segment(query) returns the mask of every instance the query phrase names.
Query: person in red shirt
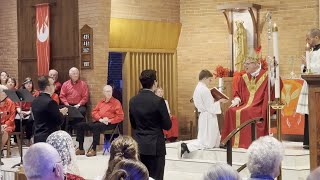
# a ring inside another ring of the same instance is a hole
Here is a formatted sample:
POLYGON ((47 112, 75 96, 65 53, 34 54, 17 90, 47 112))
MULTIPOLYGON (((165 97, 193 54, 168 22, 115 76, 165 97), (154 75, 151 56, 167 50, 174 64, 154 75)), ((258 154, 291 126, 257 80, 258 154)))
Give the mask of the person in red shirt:
POLYGON ((16 90, 17 88, 16 89, 17 84, 16 79, 12 77, 8 77, 6 81, 6 85, 9 90, 16 90))
MULTIPOLYGON (((66 106, 73 106, 77 108, 84 117, 86 113, 86 104, 88 101, 89 97, 88 88, 87 84, 83 81, 79 79, 79 71, 76 67, 72 67, 69 71, 70 80, 67 81, 63 83, 60 93, 60 99, 62 103, 66 106)), ((75 119, 72 121, 70 121, 70 125, 75 125, 82 121, 84 119, 75 119)))
MULTIPOLYGON (((31 102, 21 102, 21 104, 19 103, 14 103, 16 104, 16 108, 17 114, 15 117, 15 125, 16 127, 15 132, 20 132, 20 119, 23 118, 22 125, 26 127, 25 129, 26 133, 27 145, 30 145, 30 140, 33 133, 33 119, 31 116, 31 102), (20 116, 21 114, 21 118, 20 116)), ((38 91, 34 89, 34 85, 32 79, 29 77, 27 77, 22 84, 21 89, 26 89, 35 97, 36 97, 40 94, 39 93, 38 91)))
POLYGON ((100 139, 100 133, 106 130, 113 129, 117 126, 116 125, 124 120, 124 113, 120 101, 112 97, 112 88, 109 84, 103 87, 103 93, 105 97, 100 101, 92 111, 92 122, 87 123, 83 122, 78 124, 77 135, 77 139, 76 139, 79 143, 79 147, 76 151, 76 155, 84 155, 85 153, 84 148, 83 150, 84 134, 85 130, 90 130, 93 134, 93 138, 92 149, 87 152, 86 156, 90 157, 92 156, 96 156, 96 147, 99 143, 100 139))
POLYGON ((6 143, 8 139, 8 133, 13 132, 15 128, 15 126, 14 119, 16 110, 15 103, 11 101, 3 91, 4 90, 8 89, 6 86, 2 85, 0 85, 0 111, 1 129, 2 139, 1 150, 6 143))
POLYGON ((0 82, 1 85, 6 85, 6 81, 8 77, 8 73, 6 71, 2 71, 0 74, 0 80, 1 84, 0 82))
POLYGON ((59 95, 61 90, 62 85, 61 84, 58 80, 58 71, 54 70, 56 69, 51 69, 48 74, 49 76, 49 77, 53 78, 55 86, 55 93, 59 95))

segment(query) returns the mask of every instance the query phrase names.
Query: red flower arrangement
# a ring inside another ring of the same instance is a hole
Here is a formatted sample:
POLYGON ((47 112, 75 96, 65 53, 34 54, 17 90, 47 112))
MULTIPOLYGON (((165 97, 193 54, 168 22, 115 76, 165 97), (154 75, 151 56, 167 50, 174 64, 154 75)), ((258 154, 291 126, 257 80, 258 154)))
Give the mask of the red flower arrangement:
POLYGON ((218 65, 215 69, 215 73, 212 73, 216 76, 214 77, 217 78, 228 77, 229 75, 230 70, 227 68, 225 68, 220 65, 218 65))

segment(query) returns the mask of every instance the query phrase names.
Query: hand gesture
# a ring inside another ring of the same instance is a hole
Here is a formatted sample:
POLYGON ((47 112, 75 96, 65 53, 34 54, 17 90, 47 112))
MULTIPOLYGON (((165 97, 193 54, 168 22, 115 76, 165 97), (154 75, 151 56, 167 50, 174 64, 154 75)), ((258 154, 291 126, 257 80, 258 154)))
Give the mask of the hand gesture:
POLYGON ((80 104, 78 104, 76 105, 73 106, 78 109, 80 106, 80 104))
POLYGON ((237 98, 231 101, 233 103, 229 106, 232 107, 239 107, 240 103, 240 100, 237 98))
POLYGON ((59 109, 61 114, 65 115, 63 116, 68 115, 68 108, 66 107, 59 109))
POLYGON ((226 99, 222 98, 223 99, 217 100, 222 103, 226 103, 230 100, 226 99))

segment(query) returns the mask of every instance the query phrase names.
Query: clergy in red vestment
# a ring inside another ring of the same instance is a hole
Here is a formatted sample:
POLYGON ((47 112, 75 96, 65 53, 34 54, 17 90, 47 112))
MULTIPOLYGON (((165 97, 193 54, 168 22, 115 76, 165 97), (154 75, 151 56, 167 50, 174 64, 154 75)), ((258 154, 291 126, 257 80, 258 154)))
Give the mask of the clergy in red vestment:
MULTIPOLYGON (((238 87, 234 90, 233 94, 234 98, 230 107, 226 112, 225 115, 224 127, 222 132, 222 136, 221 140, 224 140, 228 135, 228 134, 241 124, 251 119, 258 117, 263 117, 264 121, 261 123, 256 124, 257 137, 263 136, 268 134, 268 121, 267 117, 268 113, 268 71, 261 68, 261 64, 259 56, 253 55, 248 57, 243 65, 246 73, 242 75, 239 79, 238 83, 238 87)), ((251 143, 251 127, 247 126, 235 135, 233 139, 233 147, 248 148, 251 143)), ((271 87, 271 100, 274 96, 274 91, 271 87)), ((275 84, 273 78, 271 80, 271 84, 275 84)))
POLYGON ((6 144, 8 137, 8 133, 13 132, 15 128, 15 124, 14 121, 16 109, 15 103, 11 101, 3 91, 4 90, 8 89, 6 86, 2 85, 0 85, 0 115, 1 129, 0 133, 2 134, 2 144, 0 144, 1 148, 1 150, 5 143, 6 144))

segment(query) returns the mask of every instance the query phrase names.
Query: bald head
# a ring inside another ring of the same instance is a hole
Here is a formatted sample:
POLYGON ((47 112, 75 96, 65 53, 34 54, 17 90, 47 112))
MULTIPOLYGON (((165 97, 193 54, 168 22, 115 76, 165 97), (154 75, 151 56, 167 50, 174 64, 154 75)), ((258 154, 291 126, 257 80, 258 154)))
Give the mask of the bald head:
POLYGON ((38 180, 42 179, 55 180, 62 180, 64 179, 62 162, 60 157, 56 149, 50 145, 49 144, 40 142, 33 145, 29 148, 23 158, 23 164, 27 178, 29 180, 38 180))
POLYGON ((76 67, 72 67, 69 71, 69 75, 72 81, 74 82, 78 80, 79 78, 79 71, 76 67))
POLYGON ((49 72, 48 76, 52 78, 53 78, 54 82, 56 82, 58 78, 58 71, 54 70, 56 69, 51 69, 49 72))
POLYGON ((103 93, 106 99, 106 101, 109 101, 112 96, 113 90, 111 86, 109 85, 105 85, 103 89, 103 93))
POLYGON ((309 47, 314 47, 316 45, 320 44, 320 30, 317 28, 313 28, 315 29, 312 29, 307 33, 306 38, 307 43, 311 46, 309 47))

